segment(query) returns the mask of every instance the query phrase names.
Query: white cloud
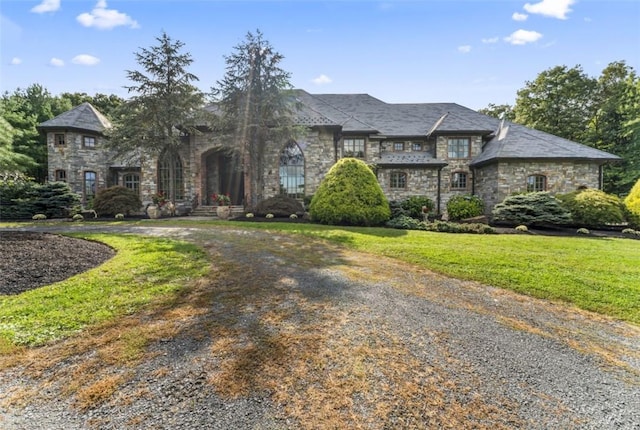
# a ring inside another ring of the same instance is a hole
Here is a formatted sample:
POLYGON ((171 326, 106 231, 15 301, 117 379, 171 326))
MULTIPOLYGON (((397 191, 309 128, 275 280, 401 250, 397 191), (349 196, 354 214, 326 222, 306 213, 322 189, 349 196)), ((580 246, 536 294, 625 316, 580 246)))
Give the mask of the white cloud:
POLYGON ((58 58, 53 57, 49 62, 50 65, 54 67, 62 67, 65 65, 64 61, 58 58))
POLYGON ((521 29, 514 32, 509 36, 504 38, 505 41, 513 45, 523 45, 529 43, 535 42, 544 36, 542 34, 535 31, 530 31, 521 29))
POLYGON ((486 44, 493 44, 498 42, 499 41, 499 37, 493 37, 489 38, 483 38, 481 41, 486 44))
POLYGON ((512 19, 516 21, 526 21, 528 17, 528 15, 526 14, 515 12, 514 12, 512 16, 512 19))
POLYGON ((333 82, 331 78, 324 74, 322 74, 312 80, 313 83, 317 85, 322 85, 329 84, 333 82))
POLYGON ((470 45, 462 45, 457 48, 458 52, 463 53, 465 54, 470 52, 472 48, 470 45))
POLYGON ((89 13, 85 12, 77 16, 77 21, 82 25, 86 27, 94 27, 102 30, 109 29, 119 26, 128 26, 131 28, 139 28, 139 24, 129 16, 114 9, 107 9, 107 4, 105 0, 99 0, 93 10, 89 13))
POLYGON ((573 0, 543 0, 538 3, 533 4, 527 3, 524 5, 524 9, 531 14, 539 14, 545 16, 564 20, 567 19, 567 14, 573 10, 569 7, 576 2, 573 0))
POLYGON ((20 65, 22 63, 22 59, 21 59, 17 57, 13 57, 10 63, 12 65, 20 65))
POLYGON ((76 55, 71 61, 75 64, 81 65, 92 66, 98 64, 100 61, 100 59, 96 57, 86 54, 76 55))
POLYGON ((40 4, 36 6, 31 9, 31 12, 35 13, 39 13, 54 12, 60 9, 60 0, 43 0, 40 4))

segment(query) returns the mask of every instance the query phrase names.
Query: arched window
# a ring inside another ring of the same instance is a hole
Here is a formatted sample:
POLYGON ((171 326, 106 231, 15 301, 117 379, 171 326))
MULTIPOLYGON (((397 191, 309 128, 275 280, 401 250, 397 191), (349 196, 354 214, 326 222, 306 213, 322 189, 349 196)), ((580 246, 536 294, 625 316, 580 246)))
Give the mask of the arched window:
POLYGON ((390 177, 390 188, 399 189, 405 189, 407 185, 407 174, 404 172, 391 172, 390 177))
POLYGON ((296 142, 290 141, 283 149, 280 155, 279 169, 280 187, 280 194, 299 199, 303 199, 305 190, 304 175, 304 156, 300 148, 296 142))
POLYGON ((547 185, 547 180, 546 176, 542 175, 531 175, 527 177, 527 192, 535 192, 546 191, 547 185))
POLYGON ((182 162, 179 155, 166 152, 160 157, 158 164, 158 192, 163 194, 168 199, 172 201, 176 201, 184 199, 184 186, 182 162))
POLYGON ((452 174, 451 189, 463 190, 467 189, 468 181, 467 182, 468 177, 466 172, 455 172, 452 174))

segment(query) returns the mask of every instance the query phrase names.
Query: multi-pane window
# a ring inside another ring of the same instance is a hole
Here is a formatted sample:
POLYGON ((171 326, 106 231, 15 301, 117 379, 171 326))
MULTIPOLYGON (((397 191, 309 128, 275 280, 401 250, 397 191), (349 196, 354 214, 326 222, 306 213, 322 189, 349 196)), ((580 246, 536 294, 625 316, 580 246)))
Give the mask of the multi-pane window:
POLYGON ((395 142, 394 145, 394 151, 404 151, 405 147, 405 146, 404 142, 395 142))
POLYGON ((448 158, 469 158, 470 154, 470 138, 448 138, 448 158))
POLYGON ((92 148, 95 147, 96 142, 95 137, 91 136, 83 136, 83 146, 92 148))
POLYGON ((140 178, 139 174, 131 173, 129 174, 125 174, 123 177, 123 185, 127 188, 139 193, 140 185, 140 178))
POLYGON ((66 172, 65 170, 56 170, 55 173, 55 181, 64 182, 66 182, 67 181, 66 172))
POLYGON ((65 145, 65 134, 56 134, 55 133, 54 138, 55 145, 60 146, 61 146, 65 145))
POLYGON ((468 181, 467 180, 467 173, 463 172, 455 172, 452 175, 451 189, 466 189, 468 181))
POLYGON ((412 151, 422 151, 422 143, 420 142, 413 142, 412 145, 412 151))
POLYGON ((527 192, 536 192, 545 191, 547 186, 546 182, 546 177, 542 175, 531 175, 527 177, 527 192))
POLYGON ((293 198, 303 198, 305 185, 304 180, 304 156, 300 148, 296 143, 292 141, 284 147, 280 155, 279 171, 280 187, 280 193, 293 198))
POLYGON ((84 171, 84 192, 85 200, 87 201, 91 200, 95 196, 96 190, 96 185, 97 177, 96 172, 90 171, 84 171))
POLYGON ((392 172, 390 176, 390 188, 393 188, 398 189, 398 188, 402 189, 406 188, 407 182, 407 174, 403 172, 392 172))
POLYGON ((181 160, 179 156, 174 154, 165 153, 160 159, 158 163, 158 191, 171 201, 176 201, 184 199, 184 188, 183 169, 181 160))
POLYGON ((343 157, 349 157, 364 158, 365 152, 365 138, 344 138, 343 143, 343 157))

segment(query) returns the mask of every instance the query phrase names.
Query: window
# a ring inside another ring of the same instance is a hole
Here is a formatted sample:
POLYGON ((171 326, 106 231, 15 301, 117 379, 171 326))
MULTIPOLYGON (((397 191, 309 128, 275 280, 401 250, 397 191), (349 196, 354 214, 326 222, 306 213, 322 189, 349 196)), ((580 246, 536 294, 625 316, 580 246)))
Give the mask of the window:
POLYGON ((412 145, 412 151, 422 151, 422 143, 420 142, 413 142, 412 145))
POLYGON ((394 145, 394 151, 404 151, 405 146, 404 142, 395 142, 394 145))
POLYGON ((172 201, 182 200, 184 197, 184 191, 183 170, 181 158, 177 155, 166 152, 160 158, 158 164, 158 192, 162 193, 167 198, 172 201))
POLYGON ((55 134, 54 137, 54 141, 55 145, 60 146, 66 145, 65 144, 65 134, 55 134))
POLYGON ((95 147, 95 142, 96 144, 95 137, 89 136, 83 136, 83 146, 86 147, 92 148, 95 147))
POLYGON ((365 138, 345 138, 343 141, 343 157, 349 157, 364 158, 365 150, 365 138))
POLYGON ((125 174, 123 177, 123 185, 127 188, 139 193, 140 185, 140 178, 139 174, 135 174, 134 173, 130 174, 125 174))
POLYGON ((304 190, 305 186, 304 179, 304 156, 300 148, 296 142, 291 141, 282 151, 280 155, 279 169, 280 189, 280 193, 289 197, 302 199, 304 196, 304 190))
POLYGON ((467 173, 463 172, 454 172, 452 175, 451 189, 466 189, 467 187, 467 173))
POLYGON ((527 192, 537 192, 546 190, 546 177, 542 175, 531 175, 527 177, 527 192))
POLYGON ((469 158, 470 154, 470 138, 448 138, 448 158, 469 158))
POLYGON ((390 188, 402 189, 406 188, 407 182, 407 174, 403 172, 392 172, 390 176, 390 188))
POLYGON ((64 170, 56 170, 55 173, 55 181, 62 182, 66 182, 66 171, 64 170))
POLYGON ((85 201, 91 201, 95 195, 96 191, 96 178, 97 180, 96 172, 90 171, 84 171, 84 191, 85 201))

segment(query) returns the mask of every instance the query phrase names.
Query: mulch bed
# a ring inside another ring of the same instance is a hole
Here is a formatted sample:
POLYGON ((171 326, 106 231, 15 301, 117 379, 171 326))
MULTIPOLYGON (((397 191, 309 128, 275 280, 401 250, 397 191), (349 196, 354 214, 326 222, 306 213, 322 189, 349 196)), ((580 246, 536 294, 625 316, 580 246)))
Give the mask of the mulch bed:
POLYGON ((19 294, 25 291, 58 282, 97 266, 101 264, 115 255, 115 251, 108 246, 100 243, 58 235, 34 232, 12 232, 2 231, 0 237, 0 294, 5 295, 19 294))

